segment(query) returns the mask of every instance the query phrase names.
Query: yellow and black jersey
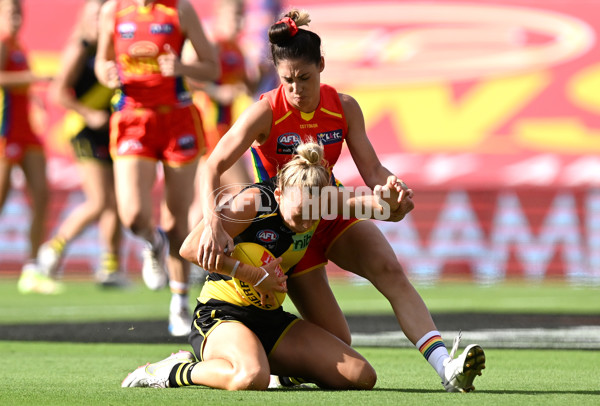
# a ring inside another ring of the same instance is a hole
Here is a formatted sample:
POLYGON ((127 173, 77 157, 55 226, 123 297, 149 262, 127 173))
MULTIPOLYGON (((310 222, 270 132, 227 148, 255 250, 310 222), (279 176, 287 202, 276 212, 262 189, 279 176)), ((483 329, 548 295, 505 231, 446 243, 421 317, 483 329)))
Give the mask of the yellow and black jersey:
MULTIPOLYGON (((294 267, 304 255, 319 222, 315 222, 309 230, 303 233, 296 233, 287 227, 283 221, 274 194, 275 186, 274 179, 252 185, 248 188, 258 188, 261 192, 261 198, 256 217, 242 233, 234 238, 234 243, 249 242, 261 245, 267 249, 276 257, 282 257, 281 269, 288 275, 292 273, 294 267)), ((236 290, 231 277, 214 272, 209 274, 198 301, 205 303, 212 298, 243 306, 250 304, 247 300, 243 299, 236 290)))

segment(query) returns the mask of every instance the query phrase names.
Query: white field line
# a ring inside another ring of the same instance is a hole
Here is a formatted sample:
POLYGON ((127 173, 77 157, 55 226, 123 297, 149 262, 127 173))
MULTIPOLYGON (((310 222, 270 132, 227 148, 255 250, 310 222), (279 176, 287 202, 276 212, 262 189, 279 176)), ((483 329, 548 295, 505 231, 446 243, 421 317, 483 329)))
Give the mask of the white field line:
MULTIPOLYGON (((464 331, 462 335, 461 348, 474 343, 478 344, 485 348, 561 349, 583 349, 600 350, 600 326, 578 326, 569 328, 547 329, 542 328, 522 329, 509 329, 464 331)), ((401 331, 392 331, 372 334, 358 333, 352 335, 352 345, 357 346, 407 347, 413 347, 412 343, 407 339, 401 331)), ((456 331, 441 332, 447 346, 451 346, 452 340, 457 333, 456 331)))

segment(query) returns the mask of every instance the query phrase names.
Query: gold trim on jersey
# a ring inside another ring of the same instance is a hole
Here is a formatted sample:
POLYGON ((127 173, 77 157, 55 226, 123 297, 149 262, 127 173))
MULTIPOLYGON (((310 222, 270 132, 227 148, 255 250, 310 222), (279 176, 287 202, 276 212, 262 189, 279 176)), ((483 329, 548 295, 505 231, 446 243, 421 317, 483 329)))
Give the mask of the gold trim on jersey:
POLYGON ((132 5, 131 5, 122 9, 116 13, 116 17, 118 18, 129 13, 130 13, 136 9, 136 6, 132 5))
POLYGON ((343 118, 342 114, 333 112, 326 109, 322 107, 321 106, 320 110, 325 113, 336 117, 339 118, 343 118))
POLYGON ((275 125, 277 125, 287 118, 292 114, 292 112, 290 109, 285 115, 274 122, 275 125))
POLYGON ((315 111, 308 113, 307 113, 300 111, 301 118, 306 121, 309 121, 313 119, 315 112, 315 111))
POLYGON ((291 328, 294 325, 302 319, 296 318, 298 319, 293 320, 284 330, 279 337, 277 341, 276 341, 268 355, 269 356, 274 353, 280 343, 285 336, 291 328))

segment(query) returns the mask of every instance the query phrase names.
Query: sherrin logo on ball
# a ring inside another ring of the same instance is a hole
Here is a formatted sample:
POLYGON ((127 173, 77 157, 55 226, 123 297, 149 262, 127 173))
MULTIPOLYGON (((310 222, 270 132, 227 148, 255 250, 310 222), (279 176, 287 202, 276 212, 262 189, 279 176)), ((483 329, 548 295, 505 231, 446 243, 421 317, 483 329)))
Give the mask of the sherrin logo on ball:
MULTIPOLYGON (((235 247, 231 257, 237 259, 243 263, 259 267, 268 264, 276 259, 271 252, 261 245, 254 243, 238 243, 235 247)), ((275 292, 276 305, 262 305, 260 295, 252 285, 236 278, 232 278, 237 292, 240 296, 251 304, 262 309, 269 310, 273 310, 279 308, 285 299, 287 293, 275 292)), ((283 276, 284 273, 279 265, 275 271, 278 276, 283 276)))

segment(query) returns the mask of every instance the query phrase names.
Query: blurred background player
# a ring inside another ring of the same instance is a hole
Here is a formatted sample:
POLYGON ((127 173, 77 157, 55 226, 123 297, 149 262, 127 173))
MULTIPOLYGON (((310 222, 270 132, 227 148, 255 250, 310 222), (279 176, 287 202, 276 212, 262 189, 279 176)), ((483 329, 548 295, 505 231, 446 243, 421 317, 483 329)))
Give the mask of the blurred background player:
MULTIPOLYGON (((221 137, 229 130, 236 118, 235 104, 244 98, 249 98, 256 86, 256 80, 252 80, 249 75, 246 56, 243 51, 240 37, 244 20, 244 0, 220 0, 215 3, 215 13, 211 32, 214 44, 217 50, 221 72, 220 78, 213 82, 191 82, 194 88, 194 103, 198 106, 202 113, 207 144, 207 152, 200 160, 197 175, 198 181, 202 170, 202 163, 208 156, 221 137)), ((228 185, 253 183, 245 162, 242 158, 220 176, 222 183, 228 185)), ((198 195, 190 212, 190 221, 192 226, 196 225, 201 217, 201 210, 198 195)), ((193 50, 189 47, 185 47, 186 57, 194 58, 193 50)))
POLYGON ((114 112, 111 118, 111 152, 114 162, 116 195, 119 217, 124 227, 148 243, 144 251, 142 275, 147 286, 153 289, 162 289, 168 281, 172 293, 169 317, 169 333, 175 336, 187 335, 190 331, 191 321, 188 299, 189 263, 179 256, 179 247, 188 233, 188 212, 194 196, 194 178, 199 157, 204 153, 204 143, 200 113, 193 103, 184 76, 199 81, 211 81, 219 78, 219 67, 215 49, 208 41, 196 12, 188 0, 109 0, 101 7, 98 46, 95 68, 99 81, 110 88, 118 89, 114 112), (160 228, 154 224, 152 192, 160 161, 164 176, 164 193, 160 208, 160 228), (182 63, 180 59, 182 47, 186 38, 190 42, 198 58, 192 62, 182 63))
POLYGON ((57 104, 73 112, 67 115, 65 128, 77 126, 71 141, 82 180, 81 184, 86 200, 75 208, 59 226, 55 236, 40 247, 38 255, 38 265, 48 275, 55 277, 67 245, 94 221, 99 221, 101 244, 104 250, 95 274, 97 282, 104 286, 127 286, 127 281, 120 269, 119 262, 119 253, 121 238, 121 230, 116 208, 112 162, 109 152, 109 134, 110 100, 114 91, 98 83, 94 70, 94 64, 98 34, 98 14, 104 0, 87 0, 80 14, 79 18, 63 52, 61 67, 49 90, 51 99, 57 104))
POLYGON ((36 261, 37 254, 44 237, 47 204, 49 196, 46 175, 46 162, 42 142, 34 132, 30 122, 30 85, 44 79, 38 77, 30 70, 26 54, 20 44, 18 36, 23 22, 21 3, 17 0, 0 0, 0 208, 4 206, 10 189, 12 168, 16 164, 20 165, 24 173, 31 205, 31 220, 29 233, 30 257, 23 267, 18 284, 19 291, 23 293, 33 292, 47 294, 59 293, 61 287, 41 271, 36 261))
MULTIPOLYGON (((237 112, 242 104, 249 100, 257 85, 257 79, 251 78, 247 59, 244 53, 241 37, 244 21, 245 8, 243 0, 220 0, 215 2, 214 17, 210 35, 218 53, 221 74, 219 80, 212 82, 203 82, 189 81, 195 91, 192 98, 202 113, 205 133, 207 152, 200 160, 196 174, 196 193, 194 201, 190 209, 190 227, 194 227, 202 219, 202 211, 198 194, 203 163, 219 140, 229 129, 237 117, 237 112)), ((232 186, 228 191, 232 193, 241 190, 245 185, 253 183, 245 157, 239 160, 220 176, 222 184, 232 186)), ((191 279, 200 283, 205 279, 206 272, 192 262, 191 267, 191 279)), ((184 48, 184 58, 196 58, 193 51, 188 42, 184 48)))

